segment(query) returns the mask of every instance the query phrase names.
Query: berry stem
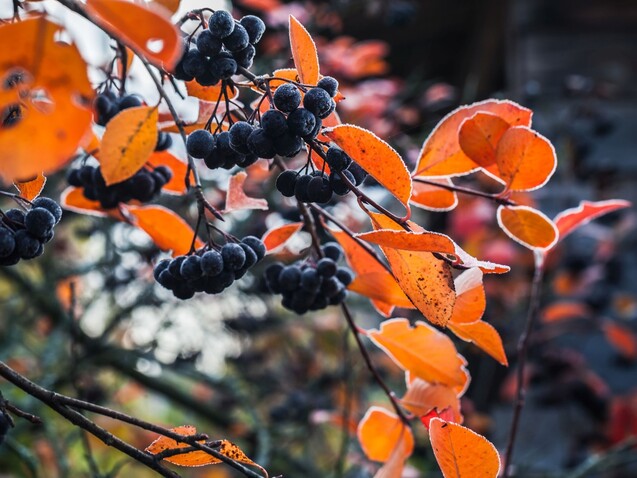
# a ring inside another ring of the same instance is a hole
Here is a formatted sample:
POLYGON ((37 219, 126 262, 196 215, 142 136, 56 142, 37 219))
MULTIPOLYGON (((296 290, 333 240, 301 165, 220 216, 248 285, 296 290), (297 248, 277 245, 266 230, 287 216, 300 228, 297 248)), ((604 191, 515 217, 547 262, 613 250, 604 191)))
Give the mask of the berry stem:
POLYGON ((499 196, 494 194, 491 194, 460 186, 445 184, 419 177, 412 177, 412 181, 437 187, 451 191, 474 196, 485 198, 495 202, 501 205, 510 206, 516 206, 517 203, 508 199, 499 196))

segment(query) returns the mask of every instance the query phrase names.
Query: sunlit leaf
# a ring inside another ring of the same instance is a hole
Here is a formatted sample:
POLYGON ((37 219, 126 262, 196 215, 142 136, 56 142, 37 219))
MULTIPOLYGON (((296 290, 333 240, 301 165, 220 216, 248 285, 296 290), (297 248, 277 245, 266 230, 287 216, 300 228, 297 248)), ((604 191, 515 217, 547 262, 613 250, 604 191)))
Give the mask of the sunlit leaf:
POLYGON ((508 362, 500 336, 496 329, 490 324, 481 320, 473 323, 458 323, 450 322, 447 327, 459 338, 465 341, 472 342, 479 348, 501 364, 507 366, 508 362))
POLYGON ((383 408, 374 406, 369 408, 365 415, 359 424, 357 431, 358 438, 364 453, 371 460, 380 462, 384 462, 388 461, 392 453, 403 440, 405 442, 404 451, 405 457, 409 456, 413 450, 414 442, 413 435, 410 428, 404 424, 400 418, 395 414, 388 411, 383 408))
POLYGON ((471 160, 480 166, 486 168, 496 163, 496 148, 503 135, 511 126, 508 122, 496 114, 484 112, 479 112, 463 121, 459 131, 459 144, 464 154, 468 156, 471 160))
POLYGON ((418 163, 412 176, 450 176, 467 174, 479 166, 467 156, 460 147, 458 131, 462 122, 479 112, 485 112, 495 114, 512 126, 530 126, 532 113, 531 111, 513 102, 505 100, 488 100, 461 107, 448 114, 436 127, 425 141, 420 153, 418 163))
POLYGON ((46 183, 46 177, 41 173, 32 179, 24 181, 21 181, 14 183, 15 187, 18 189, 20 196, 32 201, 39 196, 43 189, 46 183))
POLYGON ((555 170, 557 163, 555 150, 550 141, 535 131, 523 126, 516 126, 508 129, 502 136, 497 146, 495 157, 499 172, 498 176, 506 183, 507 190, 532 190, 543 186, 550 178, 555 170))
MULTIPOLYGON (((162 206, 127 206, 128 213, 134 217, 135 225, 147 233, 158 247, 163 250, 171 250, 174 257, 185 254, 189 251, 194 235, 192 228, 178 215, 174 212, 162 206)), ((198 248, 203 246, 203 242, 197 238, 195 245, 198 248)))
POLYGON ((269 230, 263 235, 262 240, 268 253, 272 252, 282 246, 297 232, 302 228, 304 222, 295 222, 293 223, 287 224, 269 230))
POLYGON ((589 201, 581 201, 577 207, 565 210, 560 213, 555 217, 554 222, 559 232, 560 240, 562 240, 568 235, 576 229, 596 218, 608 213, 631 206, 630 201, 618 200, 608 200, 606 201, 591 202, 589 201))
POLYGON ((500 206, 497 211, 497 217, 498 223, 505 233, 514 240, 525 247, 534 250, 546 250, 554 246, 558 239, 558 232, 557 228, 551 220, 538 210, 525 206, 500 206))
POLYGON ((247 196, 244 190, 244 184, 248 176, 245 171, 240 171, 229 178, 225 207, 224 212, 229 212, 247 209, 251 209, 268 210, 268 204, 266 200, 261 198, 254 198, 247 196))
POLYGON ((357 237, 366 241, 381 246, 404 250, 427 252, 433 252, 451 254, 455 254, 455 244, 449 237, 443 234, 428 231, 422 232, 415 232, 400 230, 392 230, 382 229, 359 234, 358 233, 357 237))
POLYGON ((433 418, 430 422, 429 434, 435 457, 445 478, 497 478, 500 468, 500 460, 496 448, 484 437, 461 425, 444 421, 438 418, 433 418))
POLYGON ((456 299, 451 320, 454 324, 476 322, 482 318, 486 307, 486 300, 484 288, 482 280, 483 274, 479 268, 472 268, 463 272, 454 280, 456 295, 456 299))
MULTIPOLYGON (((458 198, 456 193, 450 190, 423 183, 417 181, 413 181, 413 186, 412 195, 409 203, 423 209, 440 212, 453 210, 458 205, 458 198)), ((451 178, 427 178, 428 180, 452 186, 453 184, 451 178)))
POLYGON ((101 172, 107 185, 118 183, 131 177, 144 166, 154 151, 157 139, 157 108, 145 106, 124 109, 111 119, 107 125, 102 140, 100 151, 101 172))
POLYGON ((354 125, 346 124, 336 126, 325 131, 324 134, 338 145, 358 164, 398 199, 409 210, 409 201, 412 189, 412 182, 408 171, 400 155, 388 144, 370 131, 354 125))
POLYGON ((289 17, 289 33, 291 49, 296 69, 302 83, 310 85, 314 85, 318 82, 319 76, 319 61, 316 46, 310 35, 302 24, 291 14, 289 17))
POLYGON ((400 401, 401 405, 415 415, 419 417, 427 414, 434 409, 439 412, 448 408, 452 410, 453 421, 461 423, 463 419, 460 408, 460 401, 456 391, 447 385, 438 383, 430 383, 417 378, 409 383, 407 391, 400 401))
POLYGON ((87 0, 86 7, 87 12, 100 24, 114 31, 152 62, 163 65, 166 69, 171 70, 180 58, 182 53, 182 42, 177 28, 171 23, 170 12, 158 5, 146 6, 142 4, 129 2, 125 0, 87 0))
POLYGON ((454 345, 450 338, 424 322, 418 321, 412 327, 407 319, 398 318, 387 320, 381 323, 380 330, 375 329, 367 331, 368 337, 388 354, 396 364, 404 370, 409 372, 413 378, 419 378, 427 382, 441 383, 458 390, 463 390, 467 381, 466 362, 462 356, 458 354, 454 345))
POLYGON ((70 160, 90 128, 92 115, 90 105, 94 92, 87 76, 86 65, 75 46, 56 41, 61 27, 40 16, 17 22, 0 25, 0 50, 0 83, 4 86, 0 93, 0 174, 6 182, 19 181, 42 173, 47 174, 57 170, 70 160))
POLYGON ((637 339, 632 329, 614 322, 607 321, 601 326, 605 336, 609 343, 624 357, 629 360, 633 361, 637 359, 637 339))

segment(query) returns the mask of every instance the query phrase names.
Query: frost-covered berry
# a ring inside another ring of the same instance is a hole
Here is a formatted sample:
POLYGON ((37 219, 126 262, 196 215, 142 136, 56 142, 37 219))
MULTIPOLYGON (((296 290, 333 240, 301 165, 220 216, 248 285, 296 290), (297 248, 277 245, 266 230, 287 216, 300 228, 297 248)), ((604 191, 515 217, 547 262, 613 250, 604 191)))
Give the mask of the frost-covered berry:
POLYGON ((277 154, 272 140, 262 128, 255 128, 248 137, 247 142, 248 149, 254 154, 262 158, 271 159, 277 154))
POLYGON ((341 149, 335 146, 331 146, 327 151, 326 156, 326 161, 332 171, 341 171, 348 167, 351 161, 350 157, 341 149))
POLYGON ((240 24, 236 24, 232 33, 223 39, 223 43, 226 49, 231 52, 236 52, 245 49, 249 44, 249 37, 247 32, 245 28, 240 24))
POLYGON ((293 170, 286 170, 279 174, 276 181, 276 188, 282 195, 286 197, 290 197, 294 196, 295 187, 297 179, 298 173, 293 170))
POLYGON ((328 242, 321 247, 324 255, 329 258, 336 262, 340 260, 342 256, 343 251, 340 245, 334 242, 328 242))
POLYGON ((266 29, 266 25, 259 17, 252 15, 246 15, 240 19, 240 23, 245 29, 248 34, 250 43, 255 44, 259 42, 262 36, 266 29))
POLYGON ((288 114, 287 123, 290 133, 296 135, 304 137, 312 133, 316 125, 316 116, 308 110, 304 108, 299 108, 288 114))
POLYGON ((265 256, 267 251, 265 245, 262 240, 254 236, 246 236, 240 241, 250 247, 255 253, 258 261, 262 260, 265 256))
POLYGON ((281 112, 274 109, 270 109, 262 114, 260 124, 270 138, 275 138, 288 132, 288 126, 286 116, 281 112))
POLYGON ((229 53, 223 52, 211 58, 209 64, 210 73, 215 77, 222 79, 228 79, 232 77, 236 72, 237 68, 237 63, 232 57, 229 53))
POLYGON ((201 277, 203 273, 201 266, 201 257, 194 255, 189 255, 181 264, 180 269, 180 273, 183 278, 187 280, 195 280, 201 277))
POLYGON ((282 291, 292 291, 298 288, 299 284, 300 284, 301 274, 302 273, 300 267, 293 265, 287 266, 282 269, 278 277, 278 283, 282 291))
POLYGON ((335 275, 337 271, 337 264, 331 259, 326 257, 319 260, 317 264, 317 271, 319 275, 326 278, 331 277, 335 275))
POLYGON ((46 209, 39 207, 35 207, 26 213, 25 218, 25 228, 31 235, 37 238, 43 238, 51 232, 55 224, 55 217, 46 209))
POLYGON ((9 256, 14 252, 16 245, 14 234, 5 227, 0 227, 0 258, 4 258, 9 256))
POLYGON ((186 74, 196 77, 200 75, 205 71, 207 62, 206 61, 206 56, 200 51, 196 48, 192 48, 185 54, 182 60, 182 67, 186 74))
POLYGON ((338 85, 339 87, 338 81, 334 78, 330 76, 326 76, 319 80, 316 86, 325 90, 331 97, 335 97, 338 90, 338 85))
POLYGON ((33 201, 32 205, 35 209, 37 207, 43 208, 50 212, 54 217, 57 224, 62 216, 62 210, 58 203, 52 199, 45 197, 39 197, 33 201))
POLYGON ((234 31, 235 25, 234 19, 230 13, 222 10, 218 10, 213 13, 209 19, 209 29, 212 34, 217 37, 222 39, 230 35, 234 31))
POLYGON ((222 272, 224 266, 223 259, 220 253, 216 251, 207 251, 202 255, 200 264, 203 272, 206 276, 212 277, 216 276, 222 272))
POLYGON ((303 102, 304 107, 313 113, 313 114, 322 119, 326 118, 334 109, 334 102, 328 92, 321 88, 312 88, 304 95, 303 102))
POLYGON ((303 140, 299 136, 290 134, 289 132, 284 134, 273 139, 275 153, 286 157, 292 157, 299 153, 303 147, 303 140))
POLYGON ((238 152, 242 154, 249 154, 250 150, 247 146, 247 142, 248 138, 254 129, 252 125, 244 121, 239 121, 232 125, 229 130, 229 134, 230 146, 238 152))
POLYGON ((239 244, 233 243, 226 243, 221 249, 221 253, 223 260, 224 265, 224 269, 230 271, 236 271, 242 268, 245 262, 246 258, 245 253, 243 249, 239 244))
POLYGON ((210 57, 216 55, 221 51, 222 45, 222 41, 208 30, 203 30, 198 36, 196 42, 197 48, 200 52, 206 56, 210 57))
POLYGON ((273 97, 273 101, 276 108, 282 112, 289 113, 293 111, 299 107, 301 100, 301 96, 300 92, 296 86, 290 83, 286 83, 278 87, 275 91, 273 97))
POLYGON ((211 153, 215 144, 213 135, 208 131, 201 129, 193 132, 187 137, 186 147, 187 151, 191 156, 199 159, 203 159, 211 153))

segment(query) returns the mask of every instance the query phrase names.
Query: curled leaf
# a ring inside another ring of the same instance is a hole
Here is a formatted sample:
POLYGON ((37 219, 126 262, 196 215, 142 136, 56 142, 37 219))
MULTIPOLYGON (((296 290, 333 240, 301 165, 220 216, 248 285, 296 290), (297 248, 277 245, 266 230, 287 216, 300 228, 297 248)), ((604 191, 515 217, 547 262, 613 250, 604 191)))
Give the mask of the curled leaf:
POLYGON ((496 149, 499 142, 503 135, 511 126, 508 122, 496 114, 484 112, 479 112, 462 122, 459 132, 459 144, 462 150, 470 159, 481 167, 486 168, 496 163, 496 149))

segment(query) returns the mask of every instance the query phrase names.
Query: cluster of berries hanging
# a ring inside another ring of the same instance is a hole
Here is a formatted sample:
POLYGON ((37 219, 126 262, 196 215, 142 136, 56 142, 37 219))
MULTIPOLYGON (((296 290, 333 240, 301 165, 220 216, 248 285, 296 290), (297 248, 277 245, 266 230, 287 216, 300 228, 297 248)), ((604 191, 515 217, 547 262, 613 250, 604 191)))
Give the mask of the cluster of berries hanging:
POLYGON ((318 260, 310 258, 289 265, 285 265, 279 262, 271 264, 265 271, 266 283, 271 292, 277 294, 282 294, 282 305, 286 308, 299 314, 323 309, 330 305, 341 304, 347 297, 346 287, 351 283, 354 277, 350 269, 346 267, 340 267, 336 264, 342 257, 343 253, 342 249, 338 244, 331 242, 320 247, 324 256, 318 260))
POLYGON ((198 34, 195 41, 196 46, 187 45, 186 52, 176 66, 174 73, 175 78, 185 81, 190 81, 194 80, 202 86, 211 86, 216 84, 221 80, 227 80, 237 73, 237 67, 251 68, 256 51, 254 45, 258 43, 265 31, 265 25, 262 20, 250 14, 242 18, 237 22, 228 11, 217 10, 209 19, 208 28, 198 34))
MULTIPOLYGON (((117 114, 123 110, 134 107, 138 107, 143 105, 143 101, 138 95, 131 94, 118 97, 113 91, 107 90, 96 97, 95 101, 96 121, 98 125, 104 126, 117 114)), ((169 148, 172 144, 172 137, 167 133, 160 131, 159 130, 155 147, 155 151, 163 151, 169 148)))
POLYGON ((124 203, 134 200, 142 202, 149 202, 158 196, 161 190, 172 178, 172 170, 165 166, 159 166, 152 169, 143 167, 131 177, 119 183, 107 185, 101 172, 101 168, 88 165, 84 165, 79 168, 69 170, 67 180, 70 185, 82 188, 83 196, 90 200, 99 202, 102 208, 109 209, 116 207, 120 203, 124 203))
POLYGON ((253 236, 246 236, 239 242, 228 242, 218 250, 204 248, 190 255, 184 255, 171 259, 165 259, 157 263, 154 269, 154 277, 159 284, 172 291, 174 296, 180 299, 185 300, 194 296, 195 292, 204 292, 210 294, 218 294, 231 285, 236 280, 242 277, 249 269, 262 260, 266 253, 266 248, 261 240, 253 236))
POLYGON ((21 259, 28 260, 40 256, 44 251, 44 244, 48 243, 54 236, 54 227, 60 220, 62 216, 62 208, 53 200, 46 197, 39 197, 32 202, 32 208, 25 213, 22 209, 10 209, 3 213, 0 225, 0 266, 9 266, 17 264, 21 259))

